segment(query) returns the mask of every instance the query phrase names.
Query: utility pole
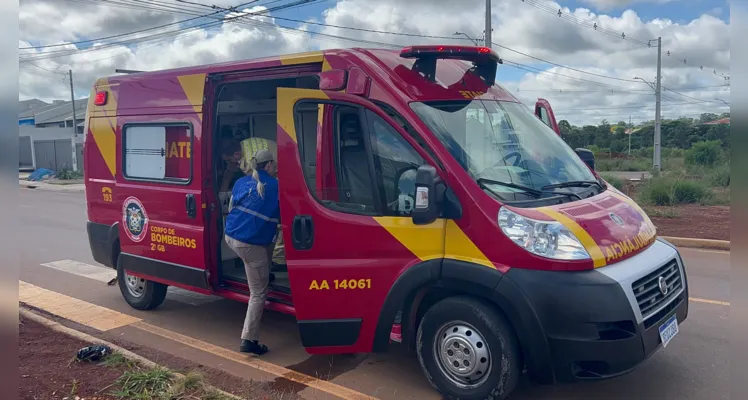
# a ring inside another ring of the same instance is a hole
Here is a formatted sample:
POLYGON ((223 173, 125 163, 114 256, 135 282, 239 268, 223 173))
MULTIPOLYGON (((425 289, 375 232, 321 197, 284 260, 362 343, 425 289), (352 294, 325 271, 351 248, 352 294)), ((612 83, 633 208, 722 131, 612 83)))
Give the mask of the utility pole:
POLYGON ((631 121, 631 114, 629 117, 629 124, 628 143, 628 154, 630 157, 631 153, 631 136, 633 132, 633 127, 631 121))
POLYGON ((77 128, 76 124, 77 120, 76 116, 75 99, 74 92, 73 77, 72 70, 69 70, 69 80, 70 86, 71 102, 73 119, 72 124, 74 132, 74 137, 77 137, 77 128))
POLYGON ((485 32, 484 36, 485 40, 485 46, 491 48, 492 46, 492 39, 491 35, 492 31, 491 18, 491 0, 486 0, 485 28, 485 32))
POLYGON ((661 37, 658 37, 657 42, 658 49, 657 60, 656 96, 656 113, 655 118, 654 141, 654 145, 653 166, 655 173, 659 173, 661 170, 661 98, 661 50, 662 50, 661 46, 662 42, 661 37))

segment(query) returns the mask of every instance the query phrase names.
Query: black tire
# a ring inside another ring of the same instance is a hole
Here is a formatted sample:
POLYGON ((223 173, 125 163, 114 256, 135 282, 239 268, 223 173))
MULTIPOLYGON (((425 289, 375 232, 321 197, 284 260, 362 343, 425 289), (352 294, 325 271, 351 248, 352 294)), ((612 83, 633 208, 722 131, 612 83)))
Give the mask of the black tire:
POLYGON ((474 400, 498 400, 507 398, 517 385, 522 369, 521 356, 518 340, 511 326, 501 312, 494 307, 474 298, 461 296, 447 298, 432 306, 423 317, 417 331, 417 352, 420 364, 429 382, 447 399, 474 400), (455 363, 461 367, 463 363, 470 376, 458 377, 447 371, 459 372, 447 366, 446 362, 455 363), (439 349, 458 349, 461 353, 439 352, 456 357, 442 361, 435 348, 438 339, 439 349), (470 368, 468 361, 475 361, 470 368), (459 348, 459 343, 468 344, 459 348), (487 353, 489 357, 482 357, 487 353))
POLYGON ((117 272, 117 279, 121 293, 128 304, 132 307, 139 310, 151 310, 156 308, 162 304, 165 299, 167 293, 168 285, 147 280, 141 278, 137 278, 142 292, 138 297, 135 293, 139 290, 131 290, 128 286, 125 272, 121 265, 118 265, 117 272))

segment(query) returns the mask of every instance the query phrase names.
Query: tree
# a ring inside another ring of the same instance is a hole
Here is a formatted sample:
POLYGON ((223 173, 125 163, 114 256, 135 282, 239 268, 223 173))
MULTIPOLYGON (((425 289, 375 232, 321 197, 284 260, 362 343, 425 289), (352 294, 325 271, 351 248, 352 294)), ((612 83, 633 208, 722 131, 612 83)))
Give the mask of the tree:
POLYGON ((571 135, 572 131, 572 127, 570 123, 566 120, 561 120, 558 124, 559 129, 562 135, 571 135))
POLYGON ((718 115, 714 113, 702 113, 699 119, 700 122, 703 123, 714 121, 720 118, 719 117, 718 115))

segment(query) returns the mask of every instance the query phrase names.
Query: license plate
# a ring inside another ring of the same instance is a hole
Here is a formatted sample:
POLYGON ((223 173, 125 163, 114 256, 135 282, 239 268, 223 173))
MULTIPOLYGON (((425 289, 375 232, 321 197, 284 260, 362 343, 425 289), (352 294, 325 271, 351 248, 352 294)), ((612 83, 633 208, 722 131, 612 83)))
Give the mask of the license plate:
POLYGON ((678 322, 675 315, 668 319, 665 323, 659 327, 659 332, 663 347, 666 347, 673 337, 674 337, 679 333, 678 322))

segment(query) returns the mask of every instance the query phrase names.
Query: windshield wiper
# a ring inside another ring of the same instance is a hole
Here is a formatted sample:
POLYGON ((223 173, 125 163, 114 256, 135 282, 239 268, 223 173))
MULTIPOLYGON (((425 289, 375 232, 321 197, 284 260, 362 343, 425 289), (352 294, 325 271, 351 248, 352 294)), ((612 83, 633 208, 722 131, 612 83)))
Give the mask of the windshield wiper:
POLYGON ((548 189, 560 188, 573 187, 586 187, 592 185, 598 186, 601 190, 605 190, 605 188, 600 182, 596 181, 570 181, 556 184, 552 184, 544 186, 540 189, 544 191, 548 189))
POLYGON ((477 178, 476 182, 484 188, 496 194, 496 192, 488 188, 486 188, 485 184, 493 184, 521 190, 533 195, 539 197, 543 192, 539 190, 521 185, 509 182, 500 181, 484 178, 477 178))
POLYGON ((494 184, 512 188, 518 189, 533 195, 539 197, 543 194, 552 194, 576 197, 577 199, 582 200, 583 198, 579 195, 575 193, 569 192, 561 192, 543 189, 539 190, 525 186, 509 182, 500 181, 483 178, 477 178, 476 180, 479 185, 483 188, 500 197, 497 192, 487 187, 486 184, 494 184))

